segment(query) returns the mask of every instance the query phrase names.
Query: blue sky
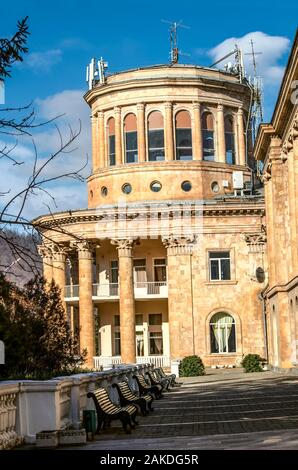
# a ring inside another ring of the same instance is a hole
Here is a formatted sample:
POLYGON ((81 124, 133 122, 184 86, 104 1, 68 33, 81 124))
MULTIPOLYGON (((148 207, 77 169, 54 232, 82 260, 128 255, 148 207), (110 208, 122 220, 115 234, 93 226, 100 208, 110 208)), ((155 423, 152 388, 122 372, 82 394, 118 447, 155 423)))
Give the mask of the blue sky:
MULTIPOLYGON (((82 98, 85 89, 85 68, 91 57, 104 57, 109 63, 109 73, 130 68, 168 62, 169 53, 168 26, 160 20, 182 20, 191 29, 181 29, 179 36, 179 47, 191 55, 183 58, 183 62, 207 66, 234 44, 236 37, 246 53, 249 49, 249 37, 254 37, 256 48, 264 53, 258 59, 260 71, 264 77, 265 117, 270 119, 275 99, 297 25, 297 3, 289 1, 271 1, 269 8, 267 2, 214 1, 129 1, 104 2, 100 1, 79 2, 74 0, 44 2, 15 0, 13 9, 8 1, 1 4, 0 37, 12 35, 17 19, 29 15, 30 35, 28 44, 30 52, 24 63, 14 67, 12 78, 5 81, 6 104, 10 106, 24 104, 34 100, 40 117, 47 118, 65 111, 66 115, 61 122, 62 129, 68 121, 75 127, 79 117, 84 125, 78 144, 79 148, 72 159, 60 163, 63 168, 75 161, 78 165, 90 148, 90 140, 88 119, 89 111, 82 98), (255 32, 263 33, 254 36, 255 32)), ((86 206, 86 192, 84 186, 59 182, 54 189, 58 210, 86 206)), ((54 130, 50 129, 47 133, 43 131, 36 136, 41 156, 45 155, 57 141, 54 130)), ((21 185, 24 172, 11 167, 10 174, 11 187, 21 185)), ((32 156, 29 140, 19 143, 19 155, 25 155, 29 163, 32 156)), ((27 210, 29 215, 36 215, 42 208, 33 200, 27 210)), ((9 180, 0 179, 1 188, 8 189, 9 180)))

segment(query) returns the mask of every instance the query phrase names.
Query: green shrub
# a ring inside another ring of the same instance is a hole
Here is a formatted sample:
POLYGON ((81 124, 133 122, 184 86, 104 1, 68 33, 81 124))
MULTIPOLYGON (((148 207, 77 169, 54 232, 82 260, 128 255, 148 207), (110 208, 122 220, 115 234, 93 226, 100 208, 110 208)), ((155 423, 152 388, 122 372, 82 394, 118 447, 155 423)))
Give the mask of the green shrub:
POLYGON ((188 356, 184 358, 181 362, 179 366, 179 372, 180 376, 188 377, 205 375, 205 368, 203 363, 200 357, 196 355, 192 355, 194 356, 188 356))
POLYGON ((265 359, 261 358, 261 356, 257 354, 249 354, 244 357, 244 358, 241 364, 247 373, 255 372, 259 372, 263 371, 263 366, 266 361, 265 359))

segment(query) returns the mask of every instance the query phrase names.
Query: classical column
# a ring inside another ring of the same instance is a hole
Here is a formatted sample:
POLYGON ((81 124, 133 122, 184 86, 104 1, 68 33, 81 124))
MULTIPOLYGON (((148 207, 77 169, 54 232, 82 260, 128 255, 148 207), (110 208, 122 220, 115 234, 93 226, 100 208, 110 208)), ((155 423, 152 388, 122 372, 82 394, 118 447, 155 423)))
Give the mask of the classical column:
POLYGON ((61 297, 62 303, 66 313, 66 305, 64 300, 65 292, 65 268, 66 254, 69 248, 56 244, 52 244, 51 248, 52 252, 53 274, 53 278, 55 282, 61 291, 61 297))
POLYGON ((92 269, 93 249, 92 245, 87 241, 77 241, 72 244, 76 247, 78 253, 79 271, 79 314, 80 336, 80 351, 87 350, 86 366, 92 368, 93 366, 93 357, 95 354, 94 320, 92 296, 92 269))
POLYGON ((122 158, 122 136, 121 115, 121 109, 120 107, 116 107, 114 108, 115 122, 115 145, 116 161, 116 165, 121 165, 123 161, 122 158))
POLYGON ((104 117, 104 113, 99 111, 98 116, 98 124, 99 144, 99 167, 103 169, 106 165, 105 150, 105 138, 104 117))
POLYGON ((245 137, 244 128, 243 113, 243 109, 239 108, 237 113, 237 117, 238 137, 238 163, 243 166, 246 165, 246 154, 245 137))
POLYGON ((50 284, 52 282, 53 278, 53 267, 52 252, 50 248, 50 246, 44 245, 38 245, 38 252, 42 259, 43 265, 43 277, 45 278, 46 282, 50 284))
POLYGON ((95 171, 100 166, 99 157, 99 152, 98 125, 98 121, 97 114, 96 114, 91 117, 92 138, 92 157, 93 171, 95 171))
POLYGON ((139 162, 145 162, 146 160, 146 146, 145 125, 145 107, 144 103, 141 103, 137 104, 137 119, 138 141, 138 158, 139 162))
POLYGON ((202 160, 203 158, 203 148, 202 135, 201 120, 200 103, 193 103, 193 118, 192 133, 193 155, 193 159, 196 160, 202 160))
POLYGON ((195 339, 195 330, 193 304, 192 273, 192 253, 195 240, 195 237, 175 237, 171 235, 161 239, 167 250, 168 272, 168 303, 169 321, 170 343, 170 354, 172 359, 176 359, 191 355, 196 354, 195 339))
POLYGON ((111 243, 117 246, 119 261, 119 296, 120 318, 120 330, 121 352, 121 357, 122 363, 129 364, 136 363, 136 350, 135 327, 135 308, 134 295, 133 272, 133 262, 132 253, 135 240, 133 239, 112 239, 111 243))
POLYGON ((170 161, 174 160, 174 145, 173 124, 173 109, 172 104, 171 102, 167 102, 166 104, 165 102, 165 121, 164 125, 166 141, 165 144, 165 151, 166 161, 170 161))
POLYGON ((219 104, 217 108, 217 152, 218 150, 217 161, 225 164, 226 160, 226 154, 225 137, 224 120, 224 116, 223 105, 219 104))
MULTIPOLYGON (((294 171, 294 188, 293 188, 295 196, 294 203, 295 210, 296 232, 296 248, 297 250, 298 234, 298 114, 297 114, 293 124, 292 135, 292 142, 293 146, 292 151, 292 159, 294 171)), ((298 270, 297 265, 296 266, 296 275, 298 270)))

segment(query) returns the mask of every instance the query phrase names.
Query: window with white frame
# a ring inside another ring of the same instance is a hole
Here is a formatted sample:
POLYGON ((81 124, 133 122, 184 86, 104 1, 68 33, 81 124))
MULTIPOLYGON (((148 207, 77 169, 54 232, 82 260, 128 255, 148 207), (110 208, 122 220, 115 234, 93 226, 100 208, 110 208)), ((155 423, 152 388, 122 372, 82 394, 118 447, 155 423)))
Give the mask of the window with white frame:
POLYGON ((229 251, 215 251, 213 252, 209 252, 209 266, 210 280, 212 281, 231 280, 231 272, 230 255, 229 251))
POLYGON ((134 259, 133 261, 134 277, 134 281, 137 288, 146 287, 147 278, 146 267, 146 259, 134 259))
POLYGON ((117 356, 121 355, 121 348, 120 335, 120 331, 114 331, 114 355, 117 356))
POLYGON ((235 322, 234 318, 230 315, 223 312, 219 312, 212 316, 210 323, 210 331, 211 349, 211 353, 236 353, 236 339, 235 322))
POLYGON ((157 258, 159 259, 154 259, 154 282, 165 283, 166 283, 167 279, 167 270, 166 259, 164 258, 157 258))
POLYGON ((158 331, 156 332, 150 332, 149 335, 149 354, 152 355, 162 355, 163 353, 163 342, 162 331, 158 331))

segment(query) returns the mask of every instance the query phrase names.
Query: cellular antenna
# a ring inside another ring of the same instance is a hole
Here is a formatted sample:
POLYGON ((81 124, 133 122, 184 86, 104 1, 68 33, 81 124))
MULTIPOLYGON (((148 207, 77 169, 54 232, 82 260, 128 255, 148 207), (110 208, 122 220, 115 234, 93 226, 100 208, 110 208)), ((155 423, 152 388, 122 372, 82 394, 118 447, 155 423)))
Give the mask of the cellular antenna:
POLYGON ((256 55, 260 55, 263 53, 254 51, 254 43, 252 39, 250 41, 251 48, 251 52, 244 54, 252 57, 253 71, 253 78, 249 80, 252 92, 252 99, 251 120, 251 124, 253 141, 255 141, 257 132, 259 125, 263 120, 263 95, 262 90, 263 86, 262 79, 258 74, 257 70, 257 66, 256 55))
POLYGON ((245 72, 243 59, 243 55, 242 51, 236 43, 235 45, 235 49, 228 53, 223 57, 218 60, 214 63, 209 66, 211 68, 215 67, 218 64, 222 62, 228 58, 232 56, 234 56, 234 64, 233 66, 230 62, 224 66, 225 70, 231 73, 237 74, 239 77, 239 81, 242 83, 245 77, 245 72))
POLYGON ((181 28, 190 29, 189 27, 183 24, 181 19, 179 22, 173 22, 166 20, 160 20, 165 23, 170 24, 169 32, 170 34, 170 59, 171 65, 178 63, 179 57, 181 55, 188 55, 190 54, 183 53, 179 50, 178 45, 178 31, 177 33, 178 28, 181 28))

